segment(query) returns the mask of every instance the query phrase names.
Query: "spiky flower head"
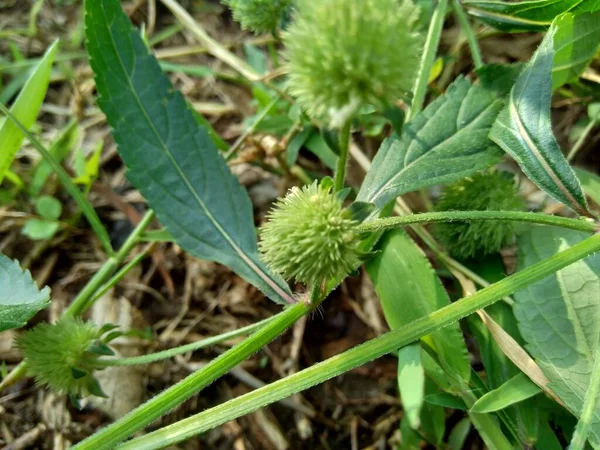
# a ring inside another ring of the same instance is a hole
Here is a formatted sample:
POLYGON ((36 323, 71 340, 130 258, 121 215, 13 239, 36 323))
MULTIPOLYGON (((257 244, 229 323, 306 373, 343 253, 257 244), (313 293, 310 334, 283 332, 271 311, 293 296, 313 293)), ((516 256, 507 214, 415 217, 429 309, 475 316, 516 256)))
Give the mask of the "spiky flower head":
POLYGON ((105 396, 93 374, 95 370, 105 368, 99 361, 101 355, 112 355, 112 350, 105 344, 117 332, 109 333, 106 337, 102 336, 110 327, 99 328, 93 324, 84 322, 78 318, 67 317, 54 324, 43 323, 26 332, 16 340, 16 346, 23 351, 25 360, 30 371, 37 383, 45 385, 54 391, 63 394, 69 394, 74 400, 90 395, 105 396))
POLYGON ((243 29, 248 29, 256 33, 274 32, 291 7, 292 0, 224 0, 224 3, 232 9, 235 20, 240 23, 243 29))
MULTIPOLYGON (((512 174, 502 171, 489 170, 464 179, 445 188, 436 205, 436 211, 469 210, 482 211, 486 210, 497 211, 504 211, 523 210, 525 201, 519 196, 517 185, 512 174)), ((462 258, 472 257, 477 255, 495 253, 508 243, 514 233, 514 221, 484 221, 440 223, 434 227, 435 234, 446 247, 452 255, 462 258)))
POLYGON ((294 20, 284 35, 289 76, 289 89, 311 117, 327 120, 332 127, 339 127, 354 114, 361 105, 368 104, 378 106, 390 104, 402 94, 410 90, 417 70, 422 39, 412 28, 418 16, 418 9, 408 0, 298 0, 294 20))
POLYGON ((353 219, 349 210, 344 208, 339 197, 331 193, 331 183, 319 184, 315 181, 310 185, 301 188, 293 187, 286 196, 278 201, 267 217, 268 221, 261 227, 260 233, 261 237, 260 248, 265 262, 274 270, 280 273, 286 278, 313 285, 329 278, 344 276, 354 270, 360 262, 361 253, 357 248, 360 241, 358 227, 359 222, 353 219))

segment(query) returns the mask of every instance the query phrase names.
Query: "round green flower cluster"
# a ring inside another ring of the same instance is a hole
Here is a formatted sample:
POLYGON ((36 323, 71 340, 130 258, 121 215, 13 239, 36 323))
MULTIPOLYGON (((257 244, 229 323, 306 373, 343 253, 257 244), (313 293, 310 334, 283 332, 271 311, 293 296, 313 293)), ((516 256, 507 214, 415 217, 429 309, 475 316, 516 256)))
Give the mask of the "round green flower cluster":
POLYGON ((289 90, 299 101, 308 114, 316 118, 328 120, 332 127, 339 127, 353 115, 360 106, 367 104, 378 106, 386 106, 411 89, 419 64, 419 55, 422 45, 422 38, 412 30, 418 15, 418 9, 408 0, 298 0, 294 19, 284 36, 289 77, 289 90))
POLYGON ((261 227, 260 234, 261 238, 260 247, 264 259, 268 266, 286 278, 313 285, 330 278, 341 277, 356 269, 359 264, 362 254, 357 248, 360 241, 358 227, 359 222, 353 219, 349 211, 345 209, 340 198, 330 192, 331 186, 315 183, 301 188, 295 187, 290 190, 287 196, 277 202, 267 217, 268 221, 261 227))
MULTIPOLYGON (((469 177, 445 188, 435 207, 436 211, 470 210, 481 211, 508 211, 523 210, 525 205, 523 199, 519 195, 517 186, 514 181, 514 176, 508 172, 489 170, 469 177)), ((508 243, 514 233, 514 222, 506 221, 491 221, 484 221, 439 223, 435 225, 434 231, 439 240, 443 243, 452 255, 461 258, 473 257, 477 255, 495 253, 508 243)))
POLYGON ((102 335, 105 331, 90 323, 85 323, 81 319, 68 317, 61 320, 55 324, 43 323, 26 332, 16 340, 16 346, 23 351, 25 360, 31 373, 35 378, 37 383, 46 385, 55 392, 70 395, 74 400, 90 395, 105 396, 93 374, 95 370, 105 368, 99 361, 100 356, 113 354, 112 350, 106 345, 106 339, 102 340, 102 335))
POLYGON ((277 28, 282 19, 288 12, 291 6, 292 0, 224 0, 224 3, 232 9, 234 18, 244 29, 248 29, 256 33, 274 32, 277 28))

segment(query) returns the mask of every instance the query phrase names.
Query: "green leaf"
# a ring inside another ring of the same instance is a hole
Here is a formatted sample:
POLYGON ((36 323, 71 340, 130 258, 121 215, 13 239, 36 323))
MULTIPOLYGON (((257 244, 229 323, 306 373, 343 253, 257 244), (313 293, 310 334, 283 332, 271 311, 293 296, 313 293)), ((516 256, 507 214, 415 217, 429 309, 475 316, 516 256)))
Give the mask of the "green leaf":
POLYGON ((60 224, 54 221, 34 219, 29 219, 31 220, 26 221, 21 231, 22 234, 28 237, 33 240, 44 240, 51 239, 56 233, 60 229, 60 224))
POLYGON ((464 449, 465 442, 470 432, 471 428, 471 424, 469 418, 464 418, 456 424, 450 432, 448 439, 448 446, 450 450, 460 450, 464 449))
POLYGON ((462 399, 446 392, 439 392, 441 393, 427 395, 424 399, 427 403, 429 403, 448 408, 460 410, 466 410, 468 409, 462 399))
POLYGON ((520 373, 499 387, 487 393, 478 399, 472 407, 470 412, 483 413, 488 413, 497 411, 505 408, 509 406, 527 399, 541 392, 541 389, 535 384, 524 374, 520 373))
POLYGON ((494 92, 501 98, 508 96, 512 88, 524 67, 524 63, 516 63, 511 65, 493 64, 485 65, 476 70, 477 75, 482 85, 486 90, 494 92))
MULTIPOLYGON (((36 65, 16 100, 10 110, 17 119, 22 122, 25 127, 29 128, 34 124, 44 99, 48 87, 52 65, 58 46, 58 42, 55 42, 49 47, 41 61, 36 65)), ((10 120, 6 120, 0 128, 0 183, 1 183, 24 139, 24 133, 10 120)))
POLYGON ((45 195, 38 198, 35 205, 37 213, 46 219, 53 220, 58 220, 62 212, 62 205, 59 200, 54 197, 47 195, 45 195))
POLYGON ((292 302, 290 290, 281 277, 269 272, 259 258, 251 203, 247 193, 230 171, 206 130, 198 126, 181 93, 174 90, 169 80, 162 72, 155 57, 150 54, 138 32, 132 26, 117 0, 91 1, 85 1, 87 34, 87 47, 100 98, 98 102, 112 128, 121 155, 129 170, 129 179, 140 190, 159 219, 181 247, 194 256, 224 264, 267 294, 271 299, 281 302, 292 302))
POLYGON ((401 398, 403 410, 412 429, 418 429, 420 425, 420 415, 424 397, 425 379, 424 370, 420 360, 421 347, 418 343, 406 346, 398 351, 398 382, 401 398))
MULTIPOLYGON (((590 378, 600 327, 600 253, 596 253, 583 260, 578 261, 537 283, 516 293, 514 310, 522 336, 528 344, 527 348, 551 382, 549 386, 559 397, 573 414, 578 416, 581 409, 590 378)), ((518 238, 519 259, 518 266, 520 270, 570 247, 585 239, 585 233, 552 227, 533 226, 518 238)), ((594 444, 600 444, 600 410, 597 406, 592 423, 591 439, 594 444)))
POLYGON ((535 0, 514 2, 510 2, 483 0, 464 0, 463 3, 469 13, 484 22, 501 30, 513 32, 522 31, 536 31, 543 30, 549 27, 556 16, 569 11, 584 3, 587 0, 535 0))
POLYGON ((21 327, 40 310, 45 308, 49 305, 50 299, 50 289, 47 287, 41 290, 37 287, 29 271, 23 271, 17 260, 13 261, 4 255, 0 253, 0 331, 4 331, 8 329, 21 327))
POLYGON ((554 24, 546 35, 542 43, 519 77, 511 92, 508 104, 499 115, 490 133, 490 138, 514 158, 528 177, 540 188, 559 201, 570 207, 582 215, 588 215, 586 200, 576 176, 563 155, 553 134, 550 116, 551 88, 551 71, 554 57, 553 40, 557 28, 554 24))
POLYGON ((432 185, 452 182, 495 164, 501 158, 501 151, 488 138, 489 130, 502 106, 501 101, 495 99, 493 93, 486 91, 483 87, 471 85, 469 81, 460 77, 448 88, 447 92, 429 105, 411 121, 405 124, 401 137, 394 135, 383 143, 375 157, 356 200, 374 203, 379 209, 400 195, 432 185))
MULTIPOLYGON (((434 270, 421 250, 403 230, 399 229, 388 232, 384 235, 377 246, 378 254, 366 263, 366 269, 373 282, 382 305, 385 317, 391 329, 396 329, 437 310, 449 304, 449 298, 434 270)), ((467 383, 470 377, 470 365, 464 340, 459 328, 456 324, 433 333, 424 339, 436 352, 441 366, 458 384, 467 383)))
POLYGON ((552 88, 556 89, 565 84, 577 80, 595 56, 600 42, 600 12, 574 15, 570 13, 560 16, 555 23, 557 30, 554 36, 554 64, 552 70, 552 88))
POLYGON ((584 191, 594 202, 600 205, 600 176, 585 170, 578 168, 573 168, 576 174, 580 181, 584 191))

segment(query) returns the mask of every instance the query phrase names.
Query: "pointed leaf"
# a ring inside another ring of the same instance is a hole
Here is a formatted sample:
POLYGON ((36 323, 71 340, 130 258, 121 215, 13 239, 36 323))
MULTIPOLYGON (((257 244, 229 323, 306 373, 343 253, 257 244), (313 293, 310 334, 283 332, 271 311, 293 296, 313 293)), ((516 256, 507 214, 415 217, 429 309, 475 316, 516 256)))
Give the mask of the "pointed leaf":
POLYGON ((174 89, 121 8, 118 0, 86 1, 87 48, 100 96, 98 103, 106 115, 121 155, 129 170, 129 179, 143 194, 161 222, 182 248, 197 257, 225 264, 277 302, 292 301, 289 289, 280 277, 269 272, 259 258, 251 204, 247 193, 230 171, 206 130, 198 125, 181 94, 174 89))
MULTIPOLYGON (((378 243, 379 254, 367 262, 366 267, 381 302, 387 322, 392 329, 398 328, 439 309, 449 304, 449 298, 434 270, 421 250, 402 229, 387 232, 378 243)), ((424 339, 436 352, 442 368, 458 383, 467 383, 470 377, 470 365, 464 340, 458 325, 454 324, 432 334, 424 339)))
MULTIPOLYGON (((54 42, 46 52, 44 56, 32 71, 28 79, 16 100, 10 109, 12 113, 26 128, 30 128, 34 124, 46 94, 50 78, 51 69, 58 46, 58 42, 54 42)), ((1 183, 24 139, 24 135, 20 129, 10 120, 5 120, 0 126, 0 183, 1 183)))
POLYGON ((596 203, 600 206, 600 176, 585 170, 578 168, 573 168, 576 174, 580 181, 585 193, 596 203))
MULTIPOLYGON (((550 380, 550 387, 560 398, 574 415, 579 415, 590 379, 600 328, 600 252, 567 267, 522 291, 516 292, 514 310, 522 336, 528 344, 526 347, 550 380)), ((518 238, 519 257, 518 270, 522 269, 551 256, 585 239, 588 234, 552 227, 540 227, 534 226, 518 238)), ((592 424, 591 438, 593 443, 600 444, 600 409, 597 405, 592 424)))
POLYGON ((528 177, 539 187, 553 197, 583 215, 588 215, 586 200, 576 176, 563 155, 553 134, 550 117, 551 85, 551 72, 554 58, 553 39, 557 27, 553 26, 546 35, 542 43, 518 79, 511 92, 508 104, 499 115, 490 134, 490 138, 514 158, 528 177))
POLYGON ((46 287, 40 290, 33 280, 29 271, 23 271, 17 261, 13 261, 4 255, 0 253, 0 331, 24 326, 30 318, 34 316, 40 310, 45 308, 49 305, 50 295, 50 289, 46 287))
POLYGON ((528 378, 525 374, 522 373, 517 375, 499 387, 487 393, 478 399, 472 407, 470 412, 484 413, 494 412, 505 408, 509 406, 527 399, 541 392, 541 389, 528 378))
POLYGON ((501 151, 488 137, 490 128, 502 106, 501 102, 495 99, 493 93, 486 91, 483 87, 471 85, 469 81, 460 77, 448 89, 446 93, 430 104, 410 122, 405 125, 401 136, 394 135, 383 143, 375 157, 356 200, 374 203, 379 209, 400 195, 432 185, 452 182, 495 164, 501 158, 501 151))

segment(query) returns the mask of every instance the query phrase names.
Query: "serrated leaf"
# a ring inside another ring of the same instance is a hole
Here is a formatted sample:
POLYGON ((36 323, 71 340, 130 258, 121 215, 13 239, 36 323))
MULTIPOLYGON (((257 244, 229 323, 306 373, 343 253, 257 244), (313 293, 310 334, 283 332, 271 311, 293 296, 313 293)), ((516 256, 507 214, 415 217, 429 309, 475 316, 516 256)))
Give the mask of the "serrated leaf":
POLYGON ((585 2, 585 0, 537 0, 513 2, 493 1, 486 0, 482 1, 478 0, 464 0, 463 3, 469 13, 480 20, 492 26, 504 31, 514 32, 521 31, 536 31, 543 30, 549 27, 556 16, 574 9, 585 2))
POLYGON ((4 331, 8 329, 21 327, 25 325, 29 319, 42 309, 46 308, 50 302, 50 289, 46 287, 40 290, 33 280, 29 271, 23 271, 17 260, 13 261, 4 255, 0 253, 0 331, 4 331))
POLYGON ((118 0, 85 1, 87 36, 87 48, 100 97, 98 102, 112 128, 121 155, 129 170, 129 179, 140 190, 159 219, 181 247, 194 256, 226 265, 267 294, 271 299, 280 302, 292 302, 290 290, 281 277, 270 272, 259 258, 251 203, 247 193, 230 171, 206 130, 198 125, 180 92, 175 91, 154 56, 150 54, 141 37, 122 10, 118 0))
POLYGON ((501 101, 495 99, 493 94, 463 78, 458 78, 448 89, 446 93, 430 104, 410 122, 405 125, 401 136, 394 135, 383 143, 375 157, 356 200, 374 203, 379 209, 400 195, 432 185, 452 182, 497 163, 502 155, 500 149, 488 139, 489 130, 502 106, 501 101))
POLYGON ((507 105, 498 116, 489 137, 514 158, 527 176, 540 188, 559 201, 570 207, 582 215, 588 215, 586 200, 576 176, 563 155, 553 134, 550 116, 551 86, 551 72, 554 58, 553 39, 557 27, 553 26, 546 35, 542 43, 521 74, 511 91, 507 105))
POLYGON ((482 413, 494 412, 505 408, 509 406, 527 399, 541 392, 541 389, 535 384, 524 374, 520 373, 515 376, 497 388, 485 394, 477 400, 471 409, 471 412, 482 413))
POLYGON ((557 30, 554 36, 554 64, 552 70, 552 87, 555 89, 578 78, 593 59, 600 43, 600 12, 575 15, 568 12, 555 20, 557 30))
MULTIPOLYGON (((516 293, 514 310, 522 336, 527 343, 526 347, 550 380, 550 387, 576 417, 580 412, 589 382, 600 329, 600 254, 596 253, 563 269, 526 289, 516 293)), ((518 238, 518 271, 551 256, 585 239, 588 235, 580 232, 552 227, 533 226, 518 238)), ((600 444, 600 409, 597 405, 592 424, 591 439, 594 444, 600 444)))
MULTIPOLYGON (((30 128, 34 124, 46 94, 53 62, 58 46, 58 40, 49 47, 44 56, 32 71, 19 95, 10 109, 12 113, 26 128, 30 128)), ((24 133, 10 120, 6 120, 0 127, 0 183, 1 183, 24 139, 24 133)))
MULTIPOLYGON (((392 329, 398 328, 439 309, 449 304, 449 298, 434 270, 421 250, 412 240, 405 231, 398 229, 386 233, 379 242, 377 248, 379 252, 366 263, 367 272, 372 280, 382 305, 386 320, 392 329)), ((468 383, 470 376, 470 365, 464 340, 458 325, 454 324, 431 334, 423 340, 436 351, 441 367, 458 383, 468 383)))

